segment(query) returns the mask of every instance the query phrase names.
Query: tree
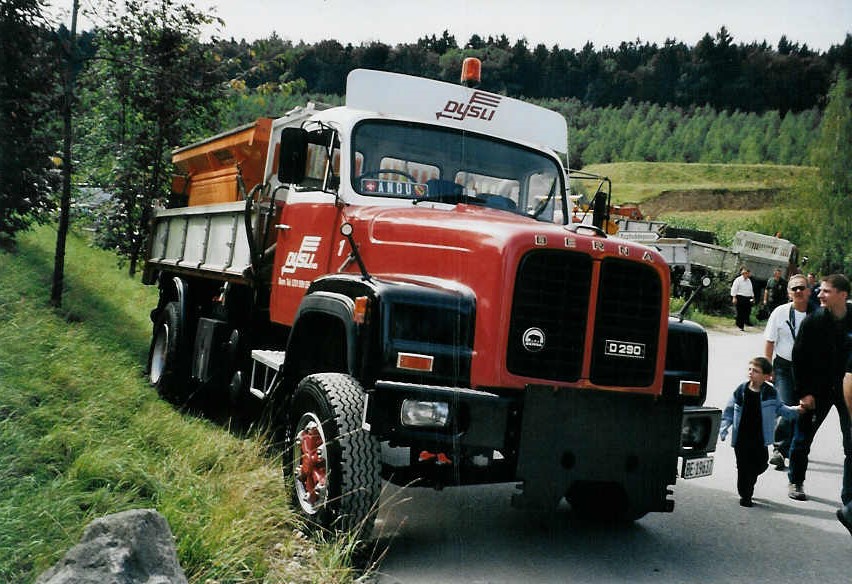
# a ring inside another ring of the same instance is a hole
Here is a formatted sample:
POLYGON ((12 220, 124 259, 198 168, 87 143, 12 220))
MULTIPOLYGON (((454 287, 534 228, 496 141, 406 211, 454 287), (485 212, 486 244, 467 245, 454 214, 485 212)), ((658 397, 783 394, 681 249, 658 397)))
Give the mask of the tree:
POLYGON ((17 232, 26 229, 35 221, 45 221, 50 217, 49 212, 54 206, 54 194, 58 182, 51 159, 57 153, 59 133, 57 129, 58 65, 51 39, 55 37, 46 25, 43 15, 44 3, 40 0, 3 0, 0 4, 0 237, 14 239, 17 232))
POLYGON ((852 233, 852 90, 845 72, 839 71, 836 82, 830 90, 817 141, 812 152, 813 163, 819 168, 819 178, 815 189, 806 196, 805 205, 810 209, 819 211, 803 215, 812 218, 810 252, 818 258, 817 269, 824 274, 836 272, 852 274, 852 247, 848 236, 852 233))
POLYGON ((98 34, 96 59, 87 76, 87 126, 95 131, 95 140, 87 150, 89 157, 105 174, 93 178, 113 194, 112 206, 102 217, 99 241, 103 246, 112 248, 129 260, 129 272, 133 276, 141 252, 147 242, 149 211, 156 200, 171 205, 170 179, 171 150, 182 143, 187 135, 199 135, 198 126, 212 126, 220 89, 224 86, 210 47, 199 42, 201 27, 213 21, 212 17, 172 0, 126 0, 121 14, 112 9, 107 26, 98 34))
POLYGON ((64 162, 62 170, 62 191, 54 259, 54 268, 51 289, 51 304, 57 308, 61 306, 64 281, 64 273, 66 242, 70 223, 71 187, 71 176, 73 171, 72 152, 72 122, 75 80, 77 61, 77 47, 76 30, 79 7, 79 0, 74 0, 72 10, 72 23, 70 34, 64 44, 65 58, 62 113, 63 127, 63 141, 62 158, 64 162))

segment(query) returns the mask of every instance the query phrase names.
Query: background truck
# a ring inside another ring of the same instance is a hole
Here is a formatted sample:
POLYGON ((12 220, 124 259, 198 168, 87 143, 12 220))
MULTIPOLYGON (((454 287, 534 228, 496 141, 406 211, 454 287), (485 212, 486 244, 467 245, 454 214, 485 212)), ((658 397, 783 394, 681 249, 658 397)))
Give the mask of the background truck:
POLYGON ((264 401, 266 416, 285 445, 285 472, 294 480, 294 504, 309 522, 324 527, 370 531, 383 478, 397 484, 434 487, 499 482, 519 483, 513 505, 548 511, 565 499, 579 516, 636 519, 649 512, 673 510, 672 487, 679 473, 685 478, 710 474, 721 412, 704 406, 707 375, 707 335, 699 325, 668 316, 669 269, 658 251, 607 235, 597 227, 553 220, 572 217, 564 161, 568 127, 562 115, 521 101, 459 85, 370 70, 349 73, 345 106, 325 109, 309 104, 277 119, 263 119, 174 152, 176 192, 186 197, 187 207, 155 211, 143 281, 159 287, 148 368, 151 382, 165 397, 181 403, 194 394, 264 401))

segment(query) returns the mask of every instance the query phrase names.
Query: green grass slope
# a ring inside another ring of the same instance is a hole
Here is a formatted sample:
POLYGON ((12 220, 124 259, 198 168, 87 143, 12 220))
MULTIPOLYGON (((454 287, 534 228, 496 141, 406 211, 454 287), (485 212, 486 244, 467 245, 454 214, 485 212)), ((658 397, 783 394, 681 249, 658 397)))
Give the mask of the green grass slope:
POLYGON ((817 169, 810 167, 771 165, 749 165, 733 164, 620 162, 622 163, 595 164, 584 167, 584 171, 610 177, 613 184, 613 201, 617 203, 629 202, 640 203, 669 191, 710 191, 714 190, 743 191, 767 191, 794 192, 801 183, 815 175, 817 169))
POLYGON ((179 412, 157 397, 142 375, 150 335, 149 311, 156 301, 156 290, 139 284, 116 267, 115 255, 90 248, 79 235, 69 238, 63 309, 55 310, 48 305, 56 230, 44 228, 20 236, 17 249, 0 251, 0 527, 0 582, 29 582, 76 544, 86 524, 99 516, 132 508, 155 508, 166 516, 176 537, 179 559, 191 582, 349 582, 353 578, 345 551, 337 542, 324 543, 300 538, 281 477, 280 464, 268 455, 260 439, 236 436, 220 425, 179 412))

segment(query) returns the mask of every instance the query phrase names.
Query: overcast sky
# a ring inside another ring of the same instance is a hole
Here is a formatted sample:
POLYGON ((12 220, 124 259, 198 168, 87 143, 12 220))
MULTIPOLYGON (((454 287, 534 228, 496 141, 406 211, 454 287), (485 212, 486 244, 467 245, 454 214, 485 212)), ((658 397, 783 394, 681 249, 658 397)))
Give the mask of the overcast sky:
MULTIPOLYGON (((784 33, 790 41, 821 51, 843 43, 847 33, 852 33, 852 0, 461 0, 195 0, 195 5, 205 10, 213 6, 226 25, 218 32, 221 37, 251 40, 267 37, 274 31, 284 40, 312 42, 333 38, 344 44, 378 41, 391 45, 414 42, 421 37, 434 34, 439 37, 446 28, 462 47, 474 33, 483 37, 505 35, 513 42, 525 37, 531 47, 543 42, 549 49, 556 43, 562 48, 580 49, 590 40, 598 50, 606 45, 616 47, 623 41, 640 41, 661 44, 670 37, 693 47, 705 33, 714 34, 724 25, 737 44, 766 41, 774 47, 784 33)), ((84 9, 96 11, 101 3, 116 0, 80 0, 84 9)), ((73 0, 51 0, 54 7, 71 6, 73 0)), ((81 21, 81 29, 91 28, 91 21, 81 21)))

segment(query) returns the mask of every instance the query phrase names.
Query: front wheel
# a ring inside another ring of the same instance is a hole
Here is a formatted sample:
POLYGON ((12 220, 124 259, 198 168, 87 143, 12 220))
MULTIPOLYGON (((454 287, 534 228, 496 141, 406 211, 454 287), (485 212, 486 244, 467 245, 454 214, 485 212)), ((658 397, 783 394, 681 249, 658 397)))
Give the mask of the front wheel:
POLYGON ((294 479, 293 499, 296 507, 309 524, 325 529, 359 532, 367 537, 372 529, 381 486, 380 471, 380 453, 378 441, 361 427, 361 413, 364 402, 364 390, 358 382, 348 375, 333 373, 309 375, 301 381, 293 396, 290 420, 291 452, 289 457, 285 457, 285 472, 290 471, 294 479))

